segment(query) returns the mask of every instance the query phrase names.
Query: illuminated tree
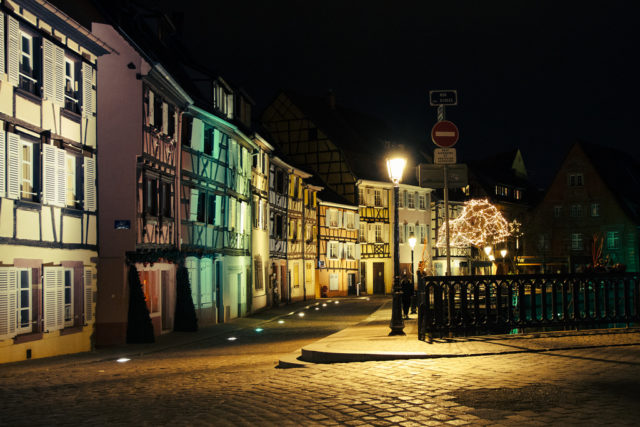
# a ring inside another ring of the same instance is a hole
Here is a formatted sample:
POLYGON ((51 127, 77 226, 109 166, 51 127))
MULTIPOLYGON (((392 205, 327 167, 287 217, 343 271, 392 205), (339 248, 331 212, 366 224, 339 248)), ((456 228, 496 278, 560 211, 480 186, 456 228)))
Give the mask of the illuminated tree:
MULTIPOLYGON (((449 221, 450 227, 450 247, 467 247, 471 246, 482 247, 488 244, 493 244, 505 241, 511 235, 509 224, 505 219, 500 211, 486 199, 473 199, 464 203, 462 211, 458 217, 449 221)), ((443 223, 438 232, 437 247, 446 247, 446 230, 443 223)))

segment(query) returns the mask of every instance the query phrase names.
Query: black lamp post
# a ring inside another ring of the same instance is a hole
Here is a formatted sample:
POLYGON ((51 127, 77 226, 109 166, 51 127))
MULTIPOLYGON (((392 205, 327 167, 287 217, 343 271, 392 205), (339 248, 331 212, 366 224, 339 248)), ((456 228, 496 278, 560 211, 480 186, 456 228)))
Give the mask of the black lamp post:
POLYGON ((398 212, 399 182, 401 181, 404 168, 406 164, 406 159, 397 153, 388 155, 386 163, 390 179, 393 183, 394 195, 394 257, 393 255, 394 267, 393 298, 392 303, 392 315, 390 323, 390 331, 389 336, 404 335, 404 322, 402 316, 402 309, 401 305, 402 293, 399 277, 400 273, 399 260, 399 229, 398 212))
POLYGON ((416 314, 416 301, 415 286, 416 280, 415 282, 414 261, 414 251, 417 240, 414 233, 411 233, 408 239, 408 242, 411 249, 411 272, 414 289, 414 292, 411 297, 411 314, 416 314))

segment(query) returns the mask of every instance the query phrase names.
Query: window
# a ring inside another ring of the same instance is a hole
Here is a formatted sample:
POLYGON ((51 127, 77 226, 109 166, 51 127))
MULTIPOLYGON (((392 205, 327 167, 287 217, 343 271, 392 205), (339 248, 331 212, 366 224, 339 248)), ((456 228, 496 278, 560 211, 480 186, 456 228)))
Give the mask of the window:
POLYGON ((345 227, 347 229, 352 230, 356 229, 355 220, 355 214, 352 212, 345 212, 345 218, 346 222, 345 227))
POLYGON ((306 242, 312 242, 313 240, 314 235, 313 230, 313 225, 308 223, 308 224, 305 225, 305 238, 306 242))
POLYGON ((284 229, 284 223, 282 215, 278 214, 277 213, 274 217, 275 225, 275 237, 282 239, 284 236, 283 237, 284 229))
POLYGON ((365 196, 365 191, 364 187, 359 187, 358 190, 358 199, 359 205, 366 205, 365 196))
POLYGON ((583 248, 583 241, 582 234, 580 233, 572 233, 571 236, 571 249, 574 250, 582 250, 583 248))
POLYGON ((213 149, 213 144, 214 140, 213 135, 213 128, 209 127, 210 126, 205 126, 204 131, 204 153, 208 155, 212 155, 213 149))
POLYGON ((263 273, 262 260, 256 259, 254 261, 254 271, 255 277, 254 281, 255 285, 254 285, 256 290, 261 290, 264 288, 263 277, 263 273))
POLYGON ((419 197, 419 209, 424 210, 426 209, 426 195, 422 194, 419 197))
POLYGON ((558 218, 559 217, 561 216, 562 207, 560 205, 556 205, 555 207, 554 205, 554 217, 558 218))
POLYGON ((216 195, 211 193, 210 192, 207 196, 208 203, 207 206, 207 224, 212 225, 214 224, 215 213, 216 205, 215 206, 216 200, 216 195))
POLYGON ((169 182, 162 182, 160 189, 160 213, 163 217, 168 218, 173 218, 172 191, 172 184, 169 182))
POLYGON ((411 209, 415 209, 415 193, 410 191, 408 191, 407 194, 407 208, 411 209))
POLYGON ((508 196, 508 187, 507 187, 503 185, 496 185, 495 188, 496 195, 505 197, 508 196))
POLYGON ((608 232, 607 233, 607 249, 619 249, 620 241, 620 233, 615 231, 610 231, 608 232))
POLYGON ((375 224, 375 242, 378 243, 382 243, 384 242, 383 235, 383 225, 381 224, 375 224))
POLYGON ((218 81, 214 83, 214 107, 222 113, 229 119, 233 119, 233 93, 225 87, 223 83, 218 81))
POLYGON ((64 325, 65 327, 74 325, 74 309, 73 311, 74 304, 73 269, 64 269, 64 325))
POLYGON ((590 211, 592 217, 596 217, 600 216, 600 207, 599 203, 593 203, 592 202, 590 211))
POLYGON ((280 193, 281 194, 286 194, 286 190, 284 180, 284 173, 281 169, 277 169, 279 170, 276 170, 276 192, 280 193))
POLYGON ((328 217, 329 221, 328 222, 328 226, 331 228, 335 228, 339 227, 339 221, 338 217, 339 213, 337 209, 328 209, 327 212, 328 217))
POLYGON ((335 241, 329 241, 328 244, 328 252, 327 257, 330 259, 339 259, 339 242, 335 241))
POLYGON ((163 104, 162 100, 159 96, 155 96, 154 98, 153 115, 154 113, 153 119, 153 123, 154 127, 158 130, 163 130, 163 104))
POLYGON ((406 190, 400 190, 398 194, 398 206, 399 208, 403 208, 404 206, 406 190))
POLYGON ((540 250, 548 250, 549 248, 549 239, 548 235, 544 234, 539 235, 538 248, 540 250))
POLYGON ((517 201, 518 200, 522 199, 522 190, 518 189, 514 189, 514 197, 517 201))
POLYGON ((167 133, 169 137, 174 138, 175 134, 175 122, 176 116, 175 118, 176 113, 174 108, 171 104, 168 107, 168 118, 167 129, 167 133))
POLYGON ((374 205, 377 207, 381 207, 382 205, 382 191, 379 189, 375 189, 374 192, 374 205))
POLYGON ((573 217, 581 217, 582 215, 582 206, 578 204, 572 204, 570 208, 570 216, 573 217))
POLYGON ((419 230, 418 228, 419 234, 417 237, 419 238, 419 239, 417 243, 420 244, 424 244, 426 240, 427 234, 427 225, 421 224, 423 225, 419 225, 419 230))
POLYGON ((17 322, 16 333, 19 334, 32 332, 32 324, 31 322, 32 314, 31 300, 32 302, 31 283, 31 277, 30 270, 26 269, 17 269, 17 291, 16 308, 17 322))
POLYGON ((157 183, 157 179, 148 177, 145 177, 144 181, 143 194, 144 203, 143 204, 143 212, 149 215, 153 216, 157 216, 158 212, 157 183))
POLYGON ((193 122, 193 117, 184 115, 182 117, 182 135, 181 142, 183 146, 191 147, 191 142, 193 122))
POLYGON ((568 180, 569 186, 583 186, 583 174, 581 173, 572 173, 568 175, 568 180))
POLYGON ((347 243, 346 246, 346 259, 351 260, 355 260, 356 258, 356 248, 354 243, 347 243))
POLYGON ((27 92, 40 96, 39 92, 37 76, 34 67, 34 40, 32 36, 24 32, 21 32, 21 49, 19 69, 19 87, 27 92))
POLYGON ((80 113, 78 101, 76 63, 69 58, 65 58, 65 66, 64 99, 64 104, 65 108, 76 113, 80 113))
POLYGON ((361 221, 359 228, 359 232, 358 239, 359 237, 359 242, 366 242, 366 223, 362 222, 361 221))
POLYGON ((20 160, 21 168, 20 173, 20 198, 26 200, 36 200, 37 195, 34 186, 35 181, 34 176, 34 148, 32 144, 23 140, 21 142, 21 151, 20 160))

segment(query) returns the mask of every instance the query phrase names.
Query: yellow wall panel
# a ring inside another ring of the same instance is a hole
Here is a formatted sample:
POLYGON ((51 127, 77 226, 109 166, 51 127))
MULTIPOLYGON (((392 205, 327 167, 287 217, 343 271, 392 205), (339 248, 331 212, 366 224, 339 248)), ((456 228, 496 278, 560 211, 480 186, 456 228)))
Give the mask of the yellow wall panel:
POLYGON ((13 200, 1 198, 0 200, 1 204, 0 215, 0 237, 13 237, 13 200))
POLYGON ((40 231, 38 217, 38 212, 22 210, 18 208, 16 215, 17 219, 16 230, 16 237, 20 239, 39 240, 40 236, 40 231))
POLYGON ((63 237, 62 242, 66 244, 77 244, 81 243, 81 231, 82 223, 81 218, 72 217, 68 216, 63 216, 63 237))
POLYGON ((41 211, 42 231, 42 237, 43 241, 47 241, 51 242, 54 241, 54 236, 52 226, 51 209, 48 207, 44 207, 41 211))
POLYGON ((40 104, 35 103, 31 101, 20 96, 16 96, 15 99, 16 114, 16 118, 23 120, 29 123, 39 127, 41 126, 41 108, 40 104))
POLYGON ((7 82, 5 73, 0 71, 0 112, 10 116, 14 115, 13 114, 13 87, 7 82))
POLYGON ((61 136, 62 136, 71 140, 79 143, 81 142, 80 131, 80 123, 74 121, 62 116, 61 119, 61 136))
POLYGON ((42 125, 43 129, 49 130, 55 134, 60 134, 59 126, 60 120, 60 108, 56 106, 49 100, 43 100, 42 105, 43 110, 42 119, 42 125))
POLYGON ((87 239, 86 243, 90 245, 97 245, 97 219, 95 215, 88 215, 88 222, 89 220, 87 235, 86 239, 87 239))

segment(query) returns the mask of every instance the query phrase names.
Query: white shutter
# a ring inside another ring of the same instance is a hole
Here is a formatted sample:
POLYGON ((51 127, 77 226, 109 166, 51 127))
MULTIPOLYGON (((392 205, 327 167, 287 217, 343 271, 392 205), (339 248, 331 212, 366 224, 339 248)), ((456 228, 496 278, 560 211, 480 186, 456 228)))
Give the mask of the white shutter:
POLYGON ((5 42, 5 32, 4 19, 4 15, 5 14, 0 11, 0 74, 5 73, 5 48, 4 50, 5 42))
POLYGON ((361 245, 359 244, 355 244, 355 257, 358 261, 361 257, 361 245))
POLYGON ((341 242, 339 244, 338 256, 340 259, 344 259, 345 257, 345 243, 341 242))
MULTIPOLYGON (((6 187, 5 161, 5 156, 6 136, 5 131, 0 129, 0 198, 5 197, 6 187)), ((0 48, 0 51, 4 50, 0 48)), ((0 15, 0 20, 2 17, 0 15)))
POLYGON ((11 268, 0 268, 0 340, 11 338, 16 335, 16 325, 17 317, 16 313, 17 293, 16 285, 17 281, 17 273, 15 269, 11 268))
POLYGON ((94 212, 97 208, 96 176, 96 160, 92 157, 84 157, 84 210, 94 212))
POLYGON ((64 207, 66 204, 66 159, 65 150, 55 148, 56 158, 56 205, 64 207))
MULTIPOLYGON (((83 116, 90 116, 93 112, 93 108, 94 102, 93 97, 92 78, 92 74, 93 70, 91 64, 82 61, 82 112, 83 116)), ((152 122, 153 118, 153 97, 150 91, 150 110, 151 112, 150 117, 152 122)))
POLYGON ((92 283, 92 272, 91 268, 85 267, 84 272, 84 321, 86 325, 93 320, 93 297, 94 295, 92 283))
POLYGON ((44 330, 50 332, 64 328, 64 270, 60 267, 45 267, 43 273, 43 306, 44 330))
POLYGON ((375 242, 375 225, 373 224, 367 224, 368 233, 367 242, 375 242))
POLYGON ((20 139, 18 135, 13 133, 8 132, 6 135, 7 149, 7 160, 6 164, 7 168, 7 182, 6 189, 8 198, 19 199, 20 195, 20 139))
POLYGON ((148 96, 148 122, 149 126, 153 127, 154 125, 154 119, 155 99, 154 92, 150 90, 149 89, 148 96))
POLYGON ((222 196, 218 195, 216 195, 215 210, 215 214, 214 225, 220 226, 223 225, 222 208, 222 196))
POLYGON ((359 215, 358 213, 354 213, 355 216, 354 221, 354 229, 359 231, 360 229, 360 224, 359 215))
POLYGON ((7 16, 8 38, 7 45, 7 71, 9 83, 15 86, 19 85, 19 58, 21 54, 20 47, 20 33, 19 24, 17 20, 11 16, 7 16))
POLYGON ((388 207, 388 197, 389 191, 385 189, 381 189, 381 195, 382 207, 388 207))
POLYGON ((344 218, 345 213, 344 211, 336 210, 338 221, 338 228, 342 228, 344 223, 345 225, 346 223, 346 218, 344 218))
POLYGON ((53 100, 55 96, 55 83, 56 79, 54 67, 55 56, 54 45, 52 42, 47 39, 43 38, 42 43, 42 53, 43 57, 42 61, 43 83, 43 89, 44 97, 49 100, 53 100))
POLYGON ((325 227, 329 227, 330 225, 330 215, 331 209, 327 208, 325 210, 325 227))
POLYGON ((197 221, 198 203, 198 190, 196 189, 191 189, 190 194, 190 203, 189 220, 192 221, 197 221))
POLYGON ((168 132, 168 104, 164 102, 162 104, 162 124, 161 129, 162 133, 167 134, 168 132))
POLYGON ((56 163, 57 157, 56 148, 49 144, 42 144, 43 159, 43 203, 48 204, 56 204, 57 200, 56 195, 56 163))
POLYGON ((389 232, 389 228, 390 230, 389 224, 384 224, 383 229, 383 242, 385 243, 389 243, 390 239, 389 232))
POLYGON ((54 45, 55 61, 54 81, 55 93, 54 102, 63 107, 64 103, 65 72, 65 57, 63 48, 54 45))
POLYGON ((191 144, 191 148, 198 151, 203 151, 204 126, 203 122, 195 117, 192 122, 191 144))

